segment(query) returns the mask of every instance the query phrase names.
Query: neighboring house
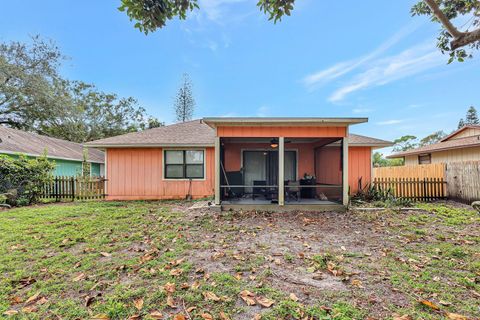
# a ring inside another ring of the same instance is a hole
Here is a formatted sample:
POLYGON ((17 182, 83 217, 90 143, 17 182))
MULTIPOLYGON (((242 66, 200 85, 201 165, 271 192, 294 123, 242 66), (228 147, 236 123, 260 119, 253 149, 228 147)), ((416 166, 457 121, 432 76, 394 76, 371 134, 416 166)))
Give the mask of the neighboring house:
POLYGON ((357 192, 360 180, 364 185, 371 180, 372 149, 391 146, 391 142, 348 133, 350 125, 367 122, 367 118, 205 118, 89 142, 86 146, 104 149, 106 154, 107 200, 167 199, 198 198, 215 196, 215 202, 225 208, 254 205, 266 207, 290 205, 290 208, 308 209, 311 204, 318 210, 322 205, 329 210, 334 205, 342 207, 348 203, 348 195, 357 192))
MULTIPOLYGON (((28 157, 37 157, 47 153, 47 158, 55 162, 56 167, 54 173, 57 176, 73 176, 82 174, 83 158, 83 151, 84 147, 80 144, 64 140, 49 137, 10 128, 0 125, 0 154, 16 157, 22 154, 28 157)), ((92 176, 104 176, 104 153, 98 149, 88 148, 87 152, 90 165, 90 171, 92 176)))
POLYGON ((402 152, 396 153, 389 156, 386 158, 404 158, 405 161, 405 165, 412 165, 436 163, 445 163, 480 160, 480 125, 468 125, 456 131, 444 138, 438 143, 433 144, 402 152))

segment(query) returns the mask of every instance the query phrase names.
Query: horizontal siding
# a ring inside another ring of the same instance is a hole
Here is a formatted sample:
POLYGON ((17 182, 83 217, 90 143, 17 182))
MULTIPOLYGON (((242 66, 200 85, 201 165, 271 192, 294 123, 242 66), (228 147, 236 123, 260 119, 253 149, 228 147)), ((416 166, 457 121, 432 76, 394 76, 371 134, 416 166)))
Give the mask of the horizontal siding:
MULTIPOLYGON (((445 151, 435 152, 431 153, 431 163, 446 163, 455 162, 472 161, 476 161, 480 160, 480 147, 471 147, 473 148, 468 148, 454 149, 445 151)), ((405 156, 405 165, 418 165, 418 155, 414 155, 410 156, 405 156)))
POLYGON ((314 127, 298 126, 292 127, 260 126, 221 126, 217 128, 217 135, 220 137, 287 137, 291 138, 322 137, 346 137, 346 127, 314 127))
MULTIPOLYGON (((163 150, 160 148, 129 148, 113 149, 107 149, 107 200, 135 200, 158 199, 184 199, 188 193, 190 181, 186 180, 163 180, 163 150)), ((199 198, 211 196, 214 192, 213 188, 214 184, 214 148, 206 148, 205 156, 206 176, 204 180, 193 180, 191 194, 195 198, 199 198)))

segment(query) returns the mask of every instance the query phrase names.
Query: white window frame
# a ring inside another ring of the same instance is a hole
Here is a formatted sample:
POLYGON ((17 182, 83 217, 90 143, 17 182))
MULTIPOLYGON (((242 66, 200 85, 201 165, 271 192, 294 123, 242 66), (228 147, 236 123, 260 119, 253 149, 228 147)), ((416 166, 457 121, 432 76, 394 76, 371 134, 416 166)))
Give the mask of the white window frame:
POLYGON ((163 149, 162 152, 162 180, 167 181, 203 181, 207 180, 207 155, 206 148, 169 148, 167 149, 163 149), (169 151, 203 151, 203 167, 204 171, 203 174, 203 178, 167 178, 166 175, 166 152, 169 151))

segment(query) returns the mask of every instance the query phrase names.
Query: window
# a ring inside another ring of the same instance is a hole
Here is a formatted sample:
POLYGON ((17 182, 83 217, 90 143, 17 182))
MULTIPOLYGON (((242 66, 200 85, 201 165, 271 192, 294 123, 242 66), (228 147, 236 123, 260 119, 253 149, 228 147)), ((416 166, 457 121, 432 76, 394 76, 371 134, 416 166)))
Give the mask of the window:
POLYGON ((204 151, 200 150, 166 150, 164 154, 165 154, 165 166, 164 170, 165 174, 165 178, 170 179, 204 179, 204 151))
POLYGON ((423 154, 418 156, 418 160, 419 164, 431 164, 431 154, 423 154))

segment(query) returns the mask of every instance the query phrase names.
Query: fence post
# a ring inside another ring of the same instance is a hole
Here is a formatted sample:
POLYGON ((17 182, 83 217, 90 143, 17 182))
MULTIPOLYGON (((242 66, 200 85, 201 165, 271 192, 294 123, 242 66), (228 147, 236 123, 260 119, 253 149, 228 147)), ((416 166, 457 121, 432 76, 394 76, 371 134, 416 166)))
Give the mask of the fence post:
POLYGON ((73 202, 75 199, 75 179, 72 175, 71 180, 71 196, 73 202))

